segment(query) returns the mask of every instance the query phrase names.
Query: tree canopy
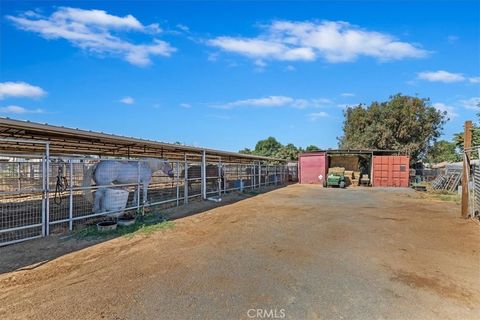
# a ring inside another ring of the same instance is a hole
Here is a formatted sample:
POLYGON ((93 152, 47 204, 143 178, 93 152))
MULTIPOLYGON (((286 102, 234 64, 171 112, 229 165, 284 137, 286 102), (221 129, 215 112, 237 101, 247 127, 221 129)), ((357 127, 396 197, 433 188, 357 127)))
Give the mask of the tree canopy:
POLYGON ((255 147, 255 154, 263 156, 275 156, 278 152, 283 146, 280 142, 278 142, 275 138, 270 136, 266 139, 258 141, 255 147))
POLYGON ((343 136, 339 138, 339 147, 347 149, 366 149, 397 150, 408 152, 413 160, 419 160, 425 156, 430 146, 441 134, 443 126, 447 119, 446 112, 441 112, 429 105, 429 100, 427 99, 398 94, 390 97, 389 101, 381 102, 372 102, 369 106, 363 105, 349 107, 344 111, 343 136))
MULTIPOLYGON (((476 146, 480 145, 480 113, 477 113, 477 117, 478 123, 473 123, 472 126, 472 146, 476 146)), ((454 142, 459 149, 463 151, 464 141, 464 132, 459 132, 454 135, 454 142)), ((480 109, 480 103, 478 106, 480 109)))
POLYGON ((306 147, 305 151, 309 152, 316 151, 320 150, 320 148, 315 145, 310 145, 306 147))
POLYGON ((430 163, 438 163, 446 161, 449 162, 453 162, 460 161, 461 159, 460 155, 457 151, 457 147, 455 143, 444 140, 440 140, 435 142, 431 148, 430 148, 426 157, 426 161, 430 163))
POLYGON ((298 158, 299 149, 294 145, 290 143, 285 146, 283 146, 275 153, 275 157, 287 160, 297 160, 298 158))
POLYGON ((263 156, 272 157, 288 160, 294 161, 298 160, 298 154, 307 151, 311 151, 320 150, 317 146, 313 145, 309 145, 305 151, 302 147, 298 147, 291 143, 284 145, 277 140, 277 139, 273 137, 269 137, 258 141, 254 149, 245 148, 239 151, 239 153, 246 154, 251 154, 263 156))

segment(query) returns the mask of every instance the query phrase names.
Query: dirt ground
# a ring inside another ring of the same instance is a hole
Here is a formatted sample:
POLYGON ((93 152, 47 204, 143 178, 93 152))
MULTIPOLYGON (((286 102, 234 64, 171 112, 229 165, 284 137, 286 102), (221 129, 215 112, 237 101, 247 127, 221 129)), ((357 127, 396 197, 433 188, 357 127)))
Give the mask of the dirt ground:
POLYGON ((415 192, 404 189, 325 189, 312 185, 292 185, 176 220, 174 227, 147 235, 123 237, 97 243, 70 239, 47 238, 0 249, 0 319, 239 319, 262 318, 318 319, 478 319, 480 314, 480 226, 473 222, 460 219, 458 204, 425 198, 415 192), (249 309, 261 309, 261 315, 249 309))

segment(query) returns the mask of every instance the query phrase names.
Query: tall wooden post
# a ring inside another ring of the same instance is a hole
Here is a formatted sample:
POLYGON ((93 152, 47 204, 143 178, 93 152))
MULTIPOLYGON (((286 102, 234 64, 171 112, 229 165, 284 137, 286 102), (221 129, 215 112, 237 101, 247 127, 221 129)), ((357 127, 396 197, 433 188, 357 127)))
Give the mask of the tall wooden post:
POLYGON ((468 218, 469 210, 469 203, 468 199, 469 195, 468 186, 469 181, 468 180, 470 167, 469 162, 469 151, 465 151, 471 149, 472 133, 472 121, 466 121, 464 128, 464 152, 463 163, 462 186, 462 197, 461 218, 468 218))

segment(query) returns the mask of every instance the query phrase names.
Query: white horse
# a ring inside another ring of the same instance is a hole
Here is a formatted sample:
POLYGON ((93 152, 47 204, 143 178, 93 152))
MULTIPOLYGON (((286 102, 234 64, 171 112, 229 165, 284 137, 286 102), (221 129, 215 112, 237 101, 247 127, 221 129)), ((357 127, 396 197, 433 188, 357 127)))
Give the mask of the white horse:
MULTIPOLYGON (((95 201, 93 209, 94 212, 101 212, 105 211, 103 198, 109 185, 139 183, 143 185, 143 203, 147 203, 147 192, 152 176, 153 172, 160 170, 169 176, 173 178, 174 174, 173 169, 167 161, 162 159, 149 158, 139 161, 103 160, 86 170, 84 174, 83 184, 84 190, 84 196, 89 203, 93 202, 92 192, 89 188, 92 184, 92 180, 98 185, 103 187, 98 188, 95 194, 95 201)), ((134 201, 135 203, 138 195, 137 189, 135 189, 134 201)))

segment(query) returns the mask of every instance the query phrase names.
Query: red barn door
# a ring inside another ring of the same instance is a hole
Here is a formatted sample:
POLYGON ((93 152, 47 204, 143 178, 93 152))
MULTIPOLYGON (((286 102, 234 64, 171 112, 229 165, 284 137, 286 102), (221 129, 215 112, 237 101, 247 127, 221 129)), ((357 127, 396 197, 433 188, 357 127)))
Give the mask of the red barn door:
POLYGON ((302 184, 324 184, 325 179, 326 165, 326 153, 312 153, 310 154, 304 154, 300 155, 299 160, 300 182, 302 184))

